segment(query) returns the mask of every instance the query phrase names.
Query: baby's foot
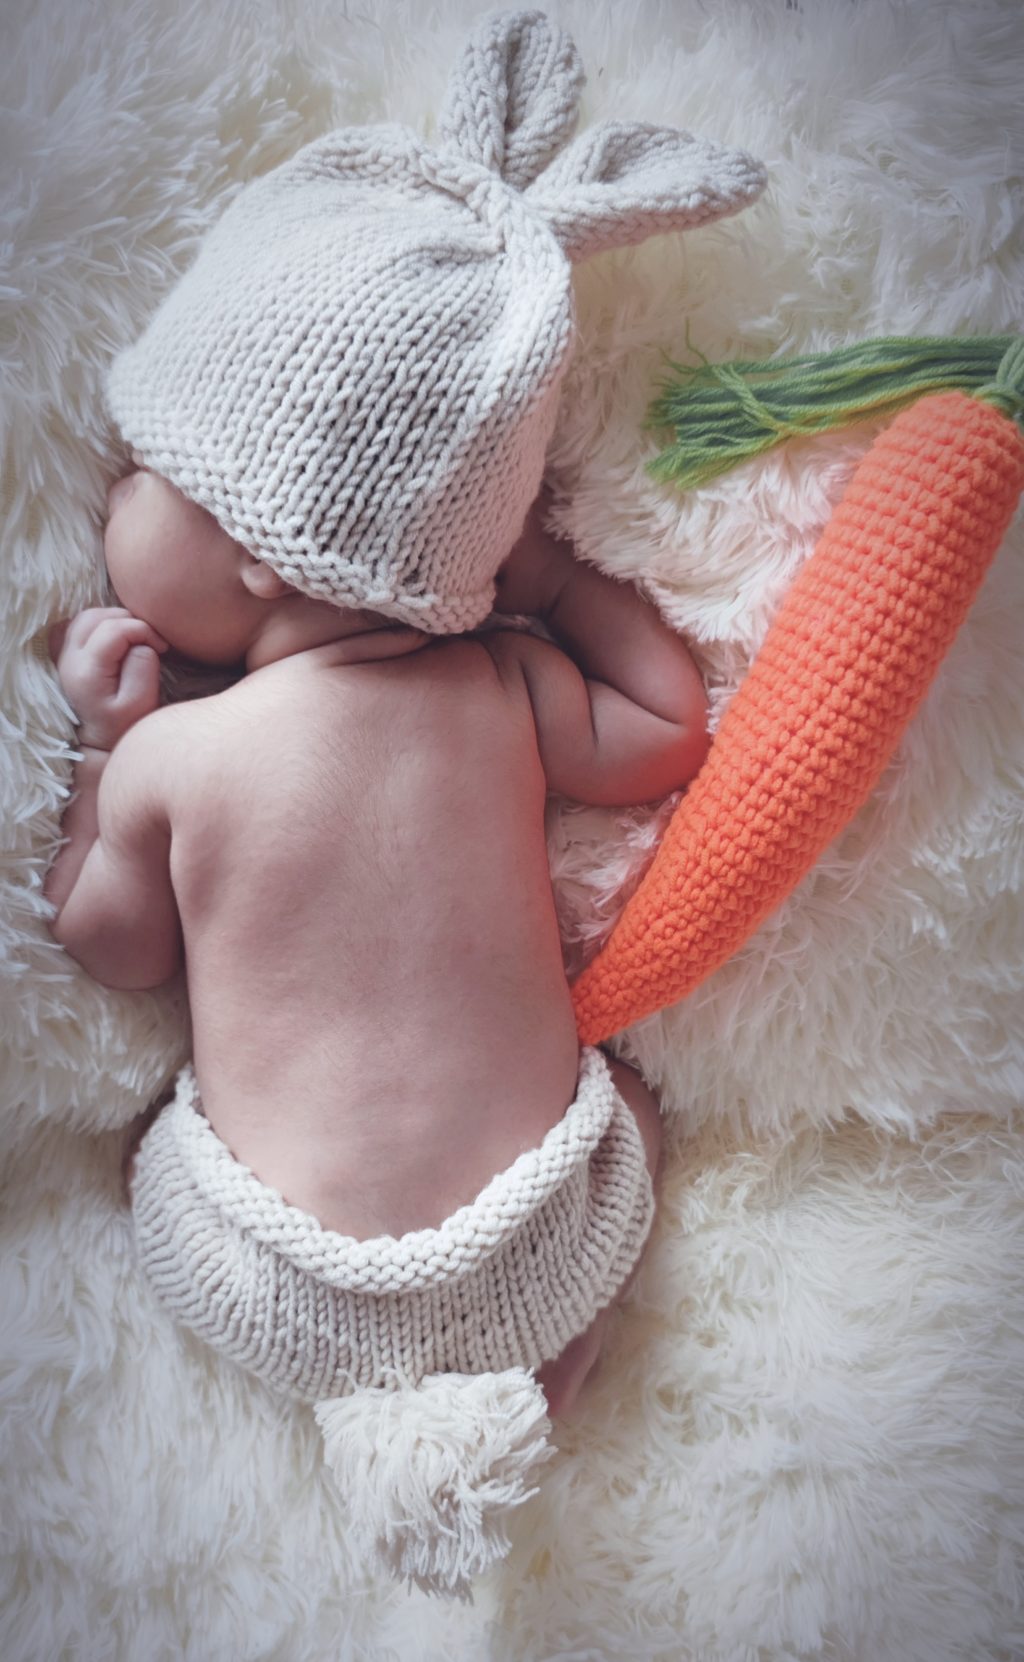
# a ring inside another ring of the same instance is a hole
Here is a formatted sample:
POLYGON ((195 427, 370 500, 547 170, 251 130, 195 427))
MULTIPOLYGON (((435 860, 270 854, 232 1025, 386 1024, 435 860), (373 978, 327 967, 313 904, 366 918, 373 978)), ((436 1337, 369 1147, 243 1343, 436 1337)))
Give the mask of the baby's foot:
POLYGON ((548 1405, 548 1412, 554 1418, 564 1416, 571 1410, 584 1383, 598 1362, 609 1314, 608 1309, 600 1312, 590 1328, 574 1339, 558 1357, 543 1364, 536 1372, 536 1377, 544 1392, 548 1405))

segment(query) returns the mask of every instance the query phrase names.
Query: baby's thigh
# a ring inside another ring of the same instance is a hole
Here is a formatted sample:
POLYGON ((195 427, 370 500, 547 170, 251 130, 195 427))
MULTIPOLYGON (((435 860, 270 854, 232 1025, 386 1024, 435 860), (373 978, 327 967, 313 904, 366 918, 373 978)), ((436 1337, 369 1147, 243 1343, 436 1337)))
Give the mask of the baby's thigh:
MULTIPOLYGON (((538 1369, 536 1377, 547 1397, 549 1413, 554 1417, 563 1416, 571 1410, 584 1383, 597 1366, 611 1310, 630 1289, 638 1273, 643 1254, 610 1305, 601 1310, 590 1328, 571 1342, 561 1355, 538 1369)), ((608 1057, 609 1067, 615 1084, 627 1105, 635 1115, 644 1144, 651 1178, 655 1182, 661 1157, 662 1133, 660 1110, 657 1099, 636 1070, 626 1064, 608 1057)))
POLYGON ((610 1071, 616 1087, 636 1118, 643 1140, 652 1181, 656 1179, 661 1157, 662 1141, 662 1125, 660 1108, 657 1098, 645 1083, 637 1070, 621 1061, 608 1057, 610 1071))

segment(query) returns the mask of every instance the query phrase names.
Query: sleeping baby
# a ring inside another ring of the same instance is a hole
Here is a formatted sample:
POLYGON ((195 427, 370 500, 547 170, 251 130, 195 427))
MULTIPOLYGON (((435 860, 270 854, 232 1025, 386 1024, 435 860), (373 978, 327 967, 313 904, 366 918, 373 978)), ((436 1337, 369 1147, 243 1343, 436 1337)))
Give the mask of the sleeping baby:
POLYGON ((581 563, 549 533, 537 498, 571 340, 571 262, 599 249, 733 212, 758 193, 764 176, 752 159, 667 130, 615 123, 570 140, 582 76, 572 42, 535 12, 485 21, 450 84, 436 149, 398 126, 337 130, 240 192, 138 341, 114 360, 105 393, 132 465, 110 492, 104 551, 118 606, 89 609, 53 634, 59 674, 79 720, 76 792, 48 884, 56 937, 95 978, 117 988, 156 987, 185 967, 194 1046, 171 1099, 147 1124, 131 1159, 130 1198, 142 1270, 173 1317, 274 1388, 313 1405, 356 1540, 371 1559, 431 1590, 466 1594, 469 1579, 508 1549, 508 1516, 534 1489, 552 1415, 566 1411, 597 1355, 609 1309, 633 1275, 652 1222, 660 1127, 655 1099, 633 1070, 578 1042, 560 948, 543 831, 546 792, 602 804, 650 802, 690 780, 706 753, 704 689, 688 651, 637 592, 581 563), (225 692, 159 708, 160 655, 241 672, 225 692), (540 620, 544 631, 499 626, 503 615, 540 620))

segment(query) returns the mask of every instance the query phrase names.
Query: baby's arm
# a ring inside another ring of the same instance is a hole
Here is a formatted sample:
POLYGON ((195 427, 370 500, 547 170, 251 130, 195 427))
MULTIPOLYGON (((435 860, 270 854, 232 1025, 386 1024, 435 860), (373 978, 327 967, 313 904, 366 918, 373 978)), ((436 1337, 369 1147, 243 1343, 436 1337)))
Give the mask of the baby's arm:
POLYGON ((582 801, 612 805, 656 799, 691 780, 708 753, 707 700, 699 672, 685 644, 631 584, 618 582, 575 559, 569 546, 542 530, 536 504, 521 540, 498 576, 497 610, 539 616, 558 645, 524 634, 503 633, 487 641, 502 668, 518 669, 525 679, 537 725, 539 746, 550 788, 582 801))
POLYGON ((167 762, 163 728, 173 712, 154 713, 159 698, 157 654, 165 645, 151 629, 120 608, 86 611, 58 633, 56 652, 61 679, 81 721, 78 742, 83 755, 74 772, 75 796, 62 822, 66 840, 48 875, 44 891, 56 914, 50 928, 55 938, 96 980, 117 988, 153 987, 169 979, 181 964, 181 931, 169 870, 170 834, 161 790, 167 762))

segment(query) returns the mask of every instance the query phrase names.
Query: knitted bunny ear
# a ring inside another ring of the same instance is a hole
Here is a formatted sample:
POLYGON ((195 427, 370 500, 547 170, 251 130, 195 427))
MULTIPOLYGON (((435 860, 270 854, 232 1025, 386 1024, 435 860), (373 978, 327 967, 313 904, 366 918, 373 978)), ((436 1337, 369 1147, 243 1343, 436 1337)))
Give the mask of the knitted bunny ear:
POLYGON ((601 250, 640 242, 655 234, 697 226, 741 210, 761 193, 768 179, 763 165, 747 153, 722 147, 685 132, 638 123, 611 122, 598 125, 571 142, 526 192, 527 200, 545 219, 571 261, 578 261, 601 250))
POLYGON ((510 1545, 506 1527, 511 1512, 537 1491, 528 1482, 553 1452, 545 1436, 550 1427, 544 1394, 530 1372, 515 1367, 500 1373, 429 1375, 419 1383, 363 1390, 316 1404, 314 1412, 323 1434, 326 1462, 345 1498, 352 1535, 370 1562, 430 1592, 467 1598, 470 1579, 507 1554, 510 1545))
POLYGON ((458 151, 461 156, 489 168, 515 189, 525 189, 565 143, 574 129, 584 74, 574 42, 538 11, 501 14, 485 20, 471 39, 451 76, 438 124, 443 144, 458 151))

